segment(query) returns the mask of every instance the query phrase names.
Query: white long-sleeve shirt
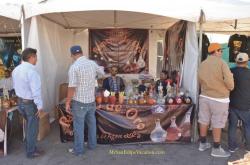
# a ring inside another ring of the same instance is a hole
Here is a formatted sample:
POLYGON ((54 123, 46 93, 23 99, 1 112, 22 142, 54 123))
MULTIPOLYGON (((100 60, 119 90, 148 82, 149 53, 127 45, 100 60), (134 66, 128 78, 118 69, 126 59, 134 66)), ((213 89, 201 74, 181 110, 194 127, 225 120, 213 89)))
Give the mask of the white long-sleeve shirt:
POLYGON ((13 85, 14 88, 17 96, 22 98, 25 99, 34 100, 34 102, 37 106, 38 110, 43 108, 43 103, 41 95, 41 82, 40 77, 38 73, 35 69, 35 66, 27 62, 24 62, 24 61, 14 69, 12 73, 13 85))

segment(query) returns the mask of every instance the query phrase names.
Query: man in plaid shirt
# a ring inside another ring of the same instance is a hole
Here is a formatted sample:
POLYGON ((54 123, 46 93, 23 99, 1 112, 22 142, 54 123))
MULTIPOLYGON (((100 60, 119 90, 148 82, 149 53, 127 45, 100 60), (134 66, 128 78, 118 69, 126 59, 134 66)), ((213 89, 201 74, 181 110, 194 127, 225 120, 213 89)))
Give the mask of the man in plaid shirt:
POLYGON ((66 101, 66 111, 70 112, 71 111, 73 115, 74 135, 74 147, 69 149, 69 152, 77 156, 84 154, 84 127, 85 119, 88 126, 88 148, 93 150, 96 146, 96 123, 95 112, 96 108, 95 99, 95 81, 97 73, 104 75, 103 67, 98 66, 94 61, 90 60, 85 56, 83 56, 81 47, 77 45, 71 47, 70 52, 71 52, 71 56, 74 60, 74 62, 71 66, 68 73, 69 79, 68 93, 66 101))

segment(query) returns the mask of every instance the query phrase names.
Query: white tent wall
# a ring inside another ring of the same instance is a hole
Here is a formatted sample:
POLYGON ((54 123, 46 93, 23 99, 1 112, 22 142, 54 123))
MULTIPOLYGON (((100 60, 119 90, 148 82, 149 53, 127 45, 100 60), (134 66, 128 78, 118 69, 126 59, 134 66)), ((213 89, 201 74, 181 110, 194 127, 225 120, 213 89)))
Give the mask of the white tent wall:
MULTIPOLYGON (((82 49, 84 55, 89 55, 89 33, 88 29, 86 29, 81 32, 73 32, 73 44, 79 45, 83 48, 82 49)), ((69 49, 67 51, 69 56, 69 53, 70 55, 69 49)), ((71 44, 70 46, 72 46, 71 44)))
POLYGON ((196 103, 196 96, 198 88, 197 80, 198 60, 199 55, 198 46, 198 40, 195 23, 188 22, 186 37, 185 46, 184 61, 183 66, 184 64, 183 73, 182 86, 190 92, 190 95, 195 103, 196 103))
POLYGON ((30 27, 27 44, 25 47, 29 47, 36 48, 38 52, 38 58, 37 69, 41 76, 42 86, 42 97, 44 101, 44 110, 49 111, 53 110, 56 103, 58 103, 58 90, 59 86, 58 85, 64 82, 67 82, 67 74, 69 66, 72 61, 69 54, 69 48, 73 43, 73 32, 64 29, 58 25, 46 20, 39 16, 35 17, 32 17, 30 27))

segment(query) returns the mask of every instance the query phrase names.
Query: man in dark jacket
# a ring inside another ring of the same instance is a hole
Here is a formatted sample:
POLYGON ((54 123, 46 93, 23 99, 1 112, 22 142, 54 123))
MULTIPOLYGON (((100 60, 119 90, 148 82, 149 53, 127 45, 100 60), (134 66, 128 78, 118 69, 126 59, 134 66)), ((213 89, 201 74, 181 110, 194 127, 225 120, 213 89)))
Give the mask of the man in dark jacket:
POLYGON ((239 53, 235 59, 237 66, 231 70, 233 74, 235 83, 235 88, 231 91, 230 95, 230 99, 229 120, 229 126, 228 139, 229 151, 233 152, 238 149, 237 140, 237 136, 238 136, 236 132, 238 123, 238 120, 242 120, 244 127, 245 136, 246 148, 249 152, 250 150, 250 90, 249 86, 250 82, 250 71, 248 68, 248 62, 249 58, 247 54, 245 53, 239 53))
POLYGON ((163 95, 164 97, 167 93, 167 90, 166 85, 167 87, 166 79, 168 78, 167 73, 166 71, 162 70, 162 72, 160 74, 160 79, 156 81, 155 89, 157 94, 159 94, 159 86, 163 87, 162 88, 163 95))
POLYGON ((125 90, 125 87, 123 79, 121 77, 117 76, 118 70, 119 69, 115 66, 112 66, 110 69, 111 76, 108 77, 103 80, 103 86, 104 90, 106 90, 117 93, 125 90))

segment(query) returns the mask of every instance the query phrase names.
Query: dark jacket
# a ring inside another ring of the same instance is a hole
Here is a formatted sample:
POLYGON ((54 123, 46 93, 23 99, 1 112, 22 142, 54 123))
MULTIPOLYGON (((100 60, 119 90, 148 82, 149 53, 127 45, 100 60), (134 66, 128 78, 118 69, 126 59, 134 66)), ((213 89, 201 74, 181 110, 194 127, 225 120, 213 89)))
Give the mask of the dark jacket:
MULTIPOLYGON (((114 91, 113 80, 111 76, 106 78, 103 80, 103 86, 104 90, 108 90, 109 91, 116 92, 114 91)), ((125 90, 125 86, 122 78, 118 76, 116 76, 116 80, 117 84, 118 92, 123 91, 125 90)))
POLYGON ((233 74, 235 83, 235 87, 230 93, 230 107, 235 108, 239 110, 250 110, 250 71, 248 68, 240 67, 236 67, 232 69, 231 70, 233 74))
POLYGON ((157 95, 159 93, 158 88, 160 85, 160 81, 162 83, 163 89, 163 95, 165 96, 167 93, 166 85, 167 87, 167 85, 165 80, 157 80, 156 83, 155 88, 157 95))

